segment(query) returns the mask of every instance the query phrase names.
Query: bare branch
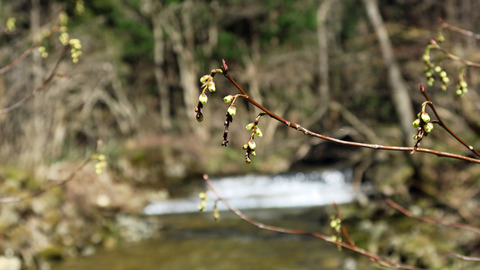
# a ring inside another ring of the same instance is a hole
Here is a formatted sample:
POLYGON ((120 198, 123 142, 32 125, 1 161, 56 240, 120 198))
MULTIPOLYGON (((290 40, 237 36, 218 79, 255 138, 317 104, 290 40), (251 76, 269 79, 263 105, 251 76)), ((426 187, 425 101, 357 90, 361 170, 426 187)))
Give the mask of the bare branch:
MULTIPOLYGON (((300 230, 289 229, 265 224, 250 218, 244 214, 239 210, 233 206, 224 198, 219 194, 213 186, 207 174, 204 174, 203 178, 209 187, 209 188, 215 195, 221 201, 226 205, 229 210, 235 214, 240 218, 245 221, 261 229, 271 231, 283 233, 287 234, 302 235, 318 238, 325 241, 342 247, 353 251, 369 258, 374 262, 381 266, 399 269, 417 270, 423 268, 418 268, 406 265, 396 263, 392 261, 383 258, 378 255, 369 252, 356 246, 352 243, 339 242, 326 235, 319 233, 315 232, 311 232, 300 230)), ((342 230, 346 230, 343 226, 342 230)))
POLYGON ((427 217, 419 216, 412 213, 403 207, 391 200, 391 199, 387 198, 386 201, 389 205, 401 212, 403 214, 409 217, 420 220, 425 222, 444 226, 448 227, 452 227, 456 228, 470 231, 475 233, 480 234, 480 228, 479 228, 465 224, 457 223, 451 223, 440 220, 427 217))
POLYGON ((48 186, 35 191, 28 194, 24 196, 16 196, 12 197, 0 198, 0 204, 10 203, 14 203, 19 202, 39 196, 55 187, 62 186, 73 180, 77 174, 79 172, 91 161, 94 159, 94 156, 97 152, 99 146, 101 145, 102 141, 98 140, 95 146, 91 155, 83 161, 79 167, 70 173, 67 177, 52 184, 48 186))

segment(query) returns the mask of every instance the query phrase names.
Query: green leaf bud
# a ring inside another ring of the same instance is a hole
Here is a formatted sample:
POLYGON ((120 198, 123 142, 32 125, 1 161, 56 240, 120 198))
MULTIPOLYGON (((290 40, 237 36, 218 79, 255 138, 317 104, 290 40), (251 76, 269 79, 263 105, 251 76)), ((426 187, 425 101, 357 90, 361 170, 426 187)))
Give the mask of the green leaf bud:
POLYGON ((200 122, 204 121, 204 117, 202 113, 201 115, 200 115, 197 117, 196 118, 197 121, 200 122))
POLYGON ((417 140, 418 138, 418 134, 415 134, 413 137, 414 140, 417 140))
POLYGON ((421 119, 426 123, 430 122, 430 120, 431 120, 429 115, 427 114, 429 113, 422 113, 421 115, 421 119))
POLYGON ((420 124, 420 118, 419 120, 418 118, 414 120, 412 124, 414 128, 418 128, 420 124))
POLYGON ((246 127, 247 130, 250 131, 253 129, 254 123, 249 123, 246 127))
POLYGON ((229 103, 233 101, 234 97, 232 95, 228 95, 223 98, 223 99, 225 103, 229 103))
POLYGON ((208 99, 207 95, 203 92, 199 97, 199 102, 203 103, 201 104, 206 104, 208 100, 208 99))
POLYGON ((236 112, 236 107, 232 106, 229 106, 228 110, 227 108, 227 112, 232 116, 235 116, 236 112))
POLYGON ((433 130, 434 126, 433 123, 428 123, 424 125, 424 128, 425 132, 429 133, 433 130))

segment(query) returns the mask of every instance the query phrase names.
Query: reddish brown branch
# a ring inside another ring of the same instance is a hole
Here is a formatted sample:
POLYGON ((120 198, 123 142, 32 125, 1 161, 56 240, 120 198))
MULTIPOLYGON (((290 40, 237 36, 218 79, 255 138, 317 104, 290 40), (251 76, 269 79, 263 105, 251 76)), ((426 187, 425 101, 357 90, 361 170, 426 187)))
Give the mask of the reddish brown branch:
POLYGON ((443 19, 439 18, 438 17, 438 21, 441 23, 440 26, 441 28, 445 28, 451 30, 451 31, 459 33, 465 36, 471 37, 476 39, 480 39, 480 34, 478 34, 468 30, 454 26, 444 21, 443 19))
POLYGON ((411 218, 417 219, 428 223, 445 226, 448 227, 452 227, 456 228, 470 231, 475 233, 480 234, 480 228, 464 224, 458 223, 451 223, 440 220, 427 217, 419 216, 412 213, 403 207, 391 200, 391 199, 387 198, 386 201, 389 205, 396 209, 403 214, 411 218))
POLYGON ((83 161, 79 167, 70 173, 67 177, 52 184, 48 186, 35 191, 23 196, 16 196, 12 197, 0 198, 0 204, 11 203, 19 202, 36 197, 50 190, 55 187, 62 186, 73 180, 77 174, 79 172, 91 161, 94 159, 94 156, 98 149, 101 143, 100 139, 95 146, 92 153, 88 158, 83 161))
POLYGON ((443 128, 458 141, 462 144, 469 150, 473 153, 478 157, 480 157, 480 153, 471 145, 470 145, 463 140, 459 137, 450 129, 448 127, 438 113, 433 103, 428 96, 425 89, 421 83, 420 88, 420 90, 423 95, 428 102, 429 103, 427 103, 432 110, 436 117, 441 127, 443 128))
POLYGON ((217 192, 209 179, 208 175, 204 174, 203 178, 209 187, 209 188, 215 195, 221 201, 226 205, 229 210, 235 214, 240 218, 245 221, 261 229, 287 234, 302 235, 318 238, 325 241, 342 247, 353 251, 357 253, 370 258, 374 262, 382 266, 399 269, 408 269, 412 270, 423 269, 396 263, 392 261, 382 258, 378 255, 369 252, 356 246, 349 243, 341 242, 333 240, 329 236, 319 233, 315 232, 311 232, 300 230, 289 229, 275 226, 268 225, 252 219, 244 214, 239 210, 233 206, 217 192))
MULTIPOLYGON (((425 148, 406 147, 394 146, 388 146, 376 144, 363 143, 343 140, 331 137, 314 132, 311 131, 299 125, 300 124, 293 123, 283 118, 272 112, 248 96, 248 95, 236 82, 230 74, 226 71, 223 72, 225 76, 245 97, 247 101, 263 111, 272 118, 290 127, 302 132, 306 135, 316 137, 328 141, 344 145, 348 145, 352 146, 368 148, 378 150, 401 151, 411 152, 412 151, 421 152, 436 155, 440 157, 444 157, 456 159, 463 160, 475 163, 480 163, 480 159, 468 157, 463 155, 455 154, 447 152, 443 152, 431 149, 425 148)), ((223 66, 226 66, 225 62, 223 66)))

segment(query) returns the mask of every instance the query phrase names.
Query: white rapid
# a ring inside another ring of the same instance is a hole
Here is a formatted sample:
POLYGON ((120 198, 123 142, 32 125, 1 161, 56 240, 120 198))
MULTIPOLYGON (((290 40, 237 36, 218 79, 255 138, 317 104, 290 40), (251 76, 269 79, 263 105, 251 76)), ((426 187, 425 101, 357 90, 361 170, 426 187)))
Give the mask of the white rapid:
MULTIPOLYGON (((350 202, 355 198, 356 194, 351 182, 352 176, 352 171, 348 169, 346 170, 331 170, 291 173, 272 175, 251 175, 217 178, 219 179, 211 179, 214 187, 218 192, 234 206, 239 209, 289 208, 296 207, 306 207, 328 205, 334 202, 339 204, 350 202)), ((201 203, 198 194, 192 194, 189 198, 175 199, 155 202, 149 205, 144 209, 144 213, 148 215, 156 215, 193 212, 198 211, 197 206, 201 203)), ((206 195, 209 199, 206 209, 208 210, 212 209, 214 200, 216 199, 213 193, 209 191, 206 195)), ((225 205, 221 201, 218 205, 219 210, 226 210, 225 205)))

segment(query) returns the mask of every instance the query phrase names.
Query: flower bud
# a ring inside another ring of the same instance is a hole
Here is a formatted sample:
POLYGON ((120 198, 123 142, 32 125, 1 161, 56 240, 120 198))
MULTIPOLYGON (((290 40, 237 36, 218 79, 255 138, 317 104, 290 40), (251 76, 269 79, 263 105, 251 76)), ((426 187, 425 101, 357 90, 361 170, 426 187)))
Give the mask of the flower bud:
POLYGON ((415 134, 413 137, 414 140, 417 140, 418 138, 418 134, 415 134))
POLYGON ((436 73, 437 71, 437 73, 442 71, 442 67, 441 66, 436 66, 434 69, 436 73))
POLYGON ((211 80, 208 84, 208 90, 211 92, 215 92, 216 90, 215 83, 212 81, 211 80))
POLYGON ((256 156, 256 152, 255 151, 251 151, 250 155, 251 154, 254 158, 256 156))
POLYGON ((225 103, 229 103, 233 101, 234 97, 232 95, 228 95, 223 98, 223 99, 225 103))
POLYGON ((434 126, 433 123, 428 123, 424 125, 424 128, 425 132, 429 133, 433 130, 434 126))
POLYGON ((423 57, 423 61, 425 62, 429 62, 430 60, 430 56, 428 54, 424 54, 423 57))
POLYGON ((201 83, 205 83, 209 80, 211 76, 209 75, 205 75, 201 77, 200 80, 201 83))
POLYGON ((243 147, 244 150, 247 150, 248 146, 247 144, 244 144, 243 147))
POLYGON ((414 128, 418 128, 420 124, 420 118, 419 120, 418 118, 414 120, 412 124, 414 128))
POLYGON ((203 92, 199 97, 199 102, 203 103, 201 104, 206 104, 208 100, 208 99, 207 95, 203 92))
POLYGON ((421 119, 426 123, 430 122, 430 116, 426 113, 422 113, 421 115, 421 119))
POLYGON ((202 122, 204 119, 204 117, 202 113, 201 115, 197 116, 196 119, 198 122, 202 122))
POLYGON ((445 76, 445 77, 442 78, 443 83, 448 84, 450 80, 449 79, 449 78, 445 76))
POLYGON ((253 140, 249 140, 248 145, 248 147, 252 150, 254 150, 256 148, 256 144, 253 140))
POLYGON ((250 131, 253 129, 254 123, 249 123, 246 127, 247 130, 250 131))
POLYGON ((460 84, 461 88, 465 88, 469 85, 464 81, 462 81, 460 84))
POLYGON ((440 78, 441 76, 442 78, 447 76, 447 73, 445 71, 441 71, 443 72, 440 72, 439 76, 440 74, 440 78))
POLYGON ((236 107, 232 106, 230 106, 227 110, 228 113, 232 116, 234 116, 236 113, 236 107))
POLYGON ((257 136, 258 137, 262 137, 263 135, 263 134, 260 128, 258 126, 255 131, 257 136))
POLYGON ((428 85, 429 86, 433 86, 434 80, 434 78, 433 77, 429 79, 427 83, 428 85))

